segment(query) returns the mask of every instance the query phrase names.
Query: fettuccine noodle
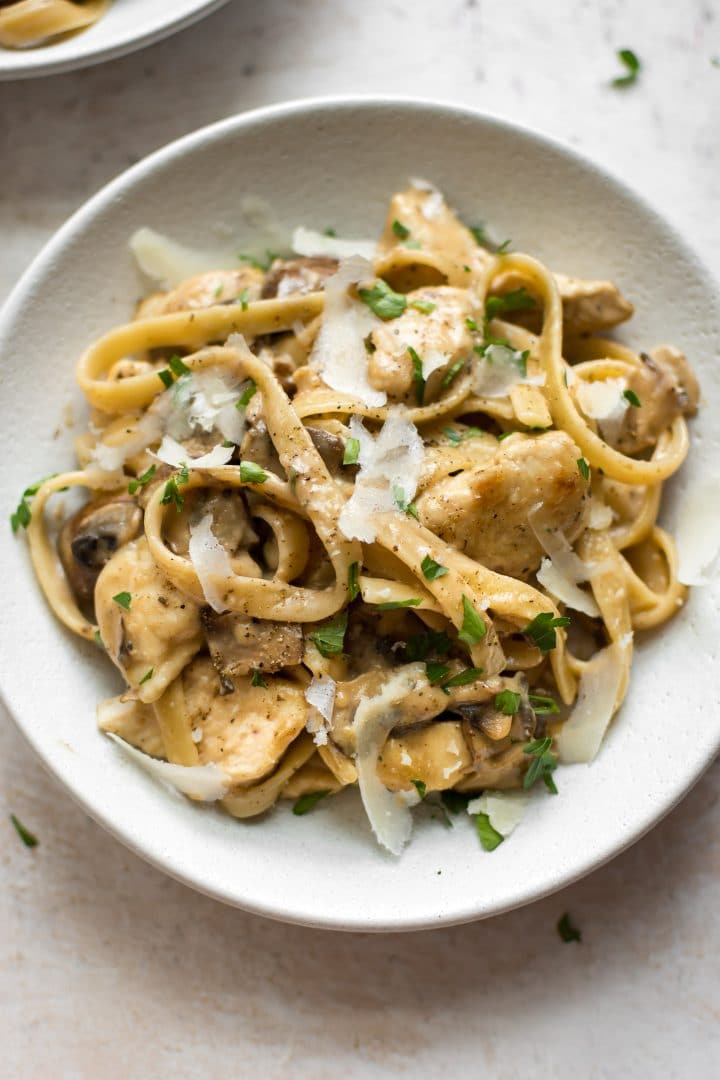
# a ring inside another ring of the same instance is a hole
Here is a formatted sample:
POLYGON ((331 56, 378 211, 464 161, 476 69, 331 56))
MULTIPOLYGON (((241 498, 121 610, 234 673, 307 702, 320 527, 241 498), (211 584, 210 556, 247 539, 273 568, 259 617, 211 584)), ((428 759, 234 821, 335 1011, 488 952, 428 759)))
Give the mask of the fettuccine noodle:
POLYGON ((0 5, 0 45, 9 48, 22 48, 50 42, 70 33, 85 29, 98 20, 107 7, 108 0, 4 0, 0 5))

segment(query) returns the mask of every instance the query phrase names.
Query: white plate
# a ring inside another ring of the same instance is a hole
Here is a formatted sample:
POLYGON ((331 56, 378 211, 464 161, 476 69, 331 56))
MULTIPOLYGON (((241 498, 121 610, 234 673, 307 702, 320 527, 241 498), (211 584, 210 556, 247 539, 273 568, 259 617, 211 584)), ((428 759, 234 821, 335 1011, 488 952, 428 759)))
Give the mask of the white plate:
MULTIPOLYGON (((671 340, 687 351, 704 385, 704 406, 692 429, 694 450, 671 488, 664 517, 671 520, 688 485, 705 482, 719 461, 720 384, 714 373, 720 309, 717 287, 677 234, 632 192, 577 155, 545 138, 463 109, 446 105, 361 99, 294 103, 249 113, 202 130, 154 154, 102 190, 59 231, 18 285, 0 318, 4 461, 0 476, 0 503, 9 513, 26 483, 70 465, 73 432, 62 427, 63 412, 70 399, 79 419, 85 412, 72 375, 78 355, 93 337, 128 318, 141 286, 126 245, 132 230, 146 223, 190 244, 205 245, 225 227, 241 227, 240 196, 260 193, 273 207, 286 235, 298 223, 360 237, 381 229, 387 197, 415 174, 434 180, 467 220, 492 222, 496 235, 570 273, 613 277, 637 305, 637 315, 624 334, 638 346, 671 340)), ((717 591, 697 589, 675 621, 639 644, 628 699, 594 765, 561 769, 557 798, 539 792, 531 812, 513 836, 492 854, 483 853, 466 816, 450 831, 437 821, 422 822, 399 862, 377 849, 354 791, 327 801, 306 817, 293 817, 286 805, 260 821, 245 824, 173 797, 143 774, 95 729, 95 702, 116 691, 118 680, 96 649, 71 638, 47 611, 30 569, 25 544, 0 531, 5 638, 1 686, 12 712, 45 763, 92 815, 128 846, 167 872, 214 897, 276 918, 327 927, 376 930, 426 927, 488 916, 537 898, 593 869, 636 839, 674 805, 707 766, 720 745, 720 720, 713 690, 717 660, 717 591)), ((246 225, 243 243, 255 239, 246 225)))
POLYGON ((27 49, 13 50, 0 47, 0 80, 18 79, 69 71, 106 61, 144 47, 192 24, 225 4, 228 0, 113 0, 107 12, 92 26, 61 41, 27 49))

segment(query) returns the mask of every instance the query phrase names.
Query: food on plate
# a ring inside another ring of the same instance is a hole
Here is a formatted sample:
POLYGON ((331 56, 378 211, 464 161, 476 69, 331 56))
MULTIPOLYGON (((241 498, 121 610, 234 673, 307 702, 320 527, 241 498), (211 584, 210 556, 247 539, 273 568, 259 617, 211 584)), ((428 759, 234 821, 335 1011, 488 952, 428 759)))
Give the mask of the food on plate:
POLYGON ((61 39, 67 34, 85 29, 98 20, 108 6, 108 0, 0 0, 0 45, 9 48, 23 48, 49 44, 61 39))
POLYGON ((432 184, 418 180, 392 198, 378 243, 298 227, 287 257, 246 255, 220 266, 145 228, 131 242, 141 267, 162 279, 129 321, 91 344, 79 363, 78 380, 93 412, 77 443, 78 468, 28 487, 12 519, 15 529, 26 528, 36 573, 53 611, 68 628, 102 648, 125 679, 126 691, 99 706, 99 726, 158 779, 199 800, 216 800, 235 817, 255 816, 288 797, 302 814, 320 798, 356 784, 378 842, 397 855, 410 836, 413 806, 423 801, 443 810, 466 804, 489 851, 516 827, 534 789, 555 793, 557 763, 592 760, 629 684, 634 633, 663 625, 685 602, 672 539, 657 523, 664 481, 678 469, 688 450, 687 418, 697 410, 699 386, 683 354, 667 344, 639 354, 605 334, 632 315, 632 306, 611 281, 570 278, 465 226, 432 184), (77 487, 89 497, 59 522, 45 510, 51 495, 77 487))

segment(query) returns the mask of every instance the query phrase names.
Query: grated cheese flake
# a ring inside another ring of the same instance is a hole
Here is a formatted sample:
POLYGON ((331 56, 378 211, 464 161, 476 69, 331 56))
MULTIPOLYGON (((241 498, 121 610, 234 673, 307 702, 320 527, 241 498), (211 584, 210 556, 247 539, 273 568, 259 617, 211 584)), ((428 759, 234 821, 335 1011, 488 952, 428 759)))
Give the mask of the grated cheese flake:
POLYGON ((186 766, 171 763, 153 758, 134 747, 112 732, 105 732, 123 751, 123 752, 163 785, 199 801, 211 802, 221 799, 227 794, 231 783, 230 777, 215 763, 202 765, 186 766))
POLYGON ((510 835, 524 817, 530 798, 530 793, 523 791, 485 791, 482 795, 470 801, 467 806, 467 812, 472 815, 487 814, 493 828, 504 837, 510 835))
POLYGON ((206 601, 216 612, 221 613, 227 609, 224 599, 225 593, 224 588, 234 576, 229 554, 212 532, 213 514, 208 512, 198 524, 190 524, 189 557, 195 569, 206 601))
POLYGON ((583 671, 580 680, 577 699, 571 714, 556 737, 556 742, 560 760, 565 763, 586 763, 592 761, 597 753, 616 708, 617 701, 630 659, 631 643, 616 642, 596 653, 583 671))
POLYGON ((345 259, 355 255, 371 261, 375 258, 377 246, 375 242, 370 240, 345 239, 329 235, 301 226, 294 230, 292 240, 292 249, 296 254, 307 257, 316 256, 326 256, 345 259))

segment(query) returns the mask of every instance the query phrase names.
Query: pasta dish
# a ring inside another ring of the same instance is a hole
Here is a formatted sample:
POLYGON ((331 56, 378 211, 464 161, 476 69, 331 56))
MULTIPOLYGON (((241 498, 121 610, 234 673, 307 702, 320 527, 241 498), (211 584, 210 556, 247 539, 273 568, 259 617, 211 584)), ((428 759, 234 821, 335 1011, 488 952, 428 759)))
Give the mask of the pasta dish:
POLYGON ((23 48, 51 42, 67 34, 87 28, 102 15, 108 4, 108 0, 0 0, 0 45, 9 48, 23 48))
POLYGON ((27 488, 13 517, 15 531, 25 528, 37 578, 54 613, 69 630, 98 645, 121 673, 127 689, 99 706, 99 727, 158 779, 196 800, 215 800, 238 819, 258 815, 285 798, 302 814, 321 798, 357 784, 372 829, 383 847, 398 855, 410 836, 414 805, 474 813, 483 846, 490 851, 514 828, 530 799, 557 793, 557 763, 591 761, 629 685, 634 634, 661 626, 681 608, 687 592, 677 579, 674 541, 657 523, 664 481, 679 468, 689 448, 686 418, 698 407, 698 384, 682 353, 667 344, 639 354, 606 334, 632 314, 632 306, 611 281, 572 279, 462 223, 433 185, 419 179, 392 197, 379 243, 297 228, 288 257, 242 255, 220 268, 146 228, 131 241, 137 258, 163 285, 140 302, 133 320, 93 342, 79 361, 78 381, 93 412, 76 445, 78 467, 27 488), (47 514, 51 496, 76 489, 90 495, 80 507, 47 514))

